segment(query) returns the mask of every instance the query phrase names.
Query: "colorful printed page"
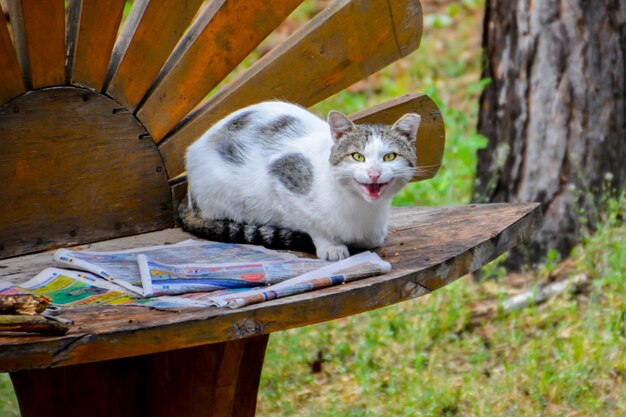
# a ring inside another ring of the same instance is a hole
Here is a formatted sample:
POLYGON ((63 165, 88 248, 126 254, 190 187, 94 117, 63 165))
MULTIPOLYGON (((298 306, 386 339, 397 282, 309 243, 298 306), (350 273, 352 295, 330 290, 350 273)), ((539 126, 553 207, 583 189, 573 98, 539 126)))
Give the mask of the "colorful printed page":
POLYGON ((47 268, 41 272, 34 278, 18 286, 14 286, 5 283, 4 288, 0 288, 0 294, 32 293, 39 295, 45 295, 51 298, 53 305, 78 305, 112 303, 125 303, 131 301, 129 294, 118 287, 92 274, 55 268, 47 268))
POLYGON ((0 295, 8 295, 28 293, 49 296, 53 305, 62 306, 93 305, 99 304, 118 305, 136 305, 157 308, 166 308, 186 306, 202 306, 206 304, 176 297, 144 299, 135 298, 123 289, 95 275, 90 273, 54 268, 48 268, 40 272, 37 276, 25 283, 18 285, 8 283, 0 284, 0 295))
POLYGON ((227 289, 248 288, 274 284, 285 280, 322 267, 329 264, 328 262, 316 259, 303 259, 285 260, 278 262, 253 262, 231 263, 193 264, 174 265, 158 262, 140 253, 137 257, 145 296, 155 295, 176 294, 227 289))
POLYGON ((187 240, 176 244, 139 248, 129 250, 104 252, 78 251, 66 249, 60 249, 55 252, 54 259, 56 264, 65 268, 77 269, 93 273, 107 280, 115 283, 139 295, 145 295, 142 285, 141 275, 137 261, 137 256, 141 254, 147 256, 154 261, 166 264, 257 262, 282 261, 298 258, 293 255, 270 250, 260 246, 222 243, 206 241, 187 240))

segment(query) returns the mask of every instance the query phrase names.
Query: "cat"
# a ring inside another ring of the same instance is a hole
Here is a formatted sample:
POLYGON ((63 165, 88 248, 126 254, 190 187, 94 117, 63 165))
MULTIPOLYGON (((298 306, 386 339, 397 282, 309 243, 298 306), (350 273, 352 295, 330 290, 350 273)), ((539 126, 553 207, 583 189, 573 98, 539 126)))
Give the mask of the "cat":
POLYGON ((199 236, 214 240, 260 244, 270 247, 284 247, 315 252, 319 258, 331 261, 341 260, 349 256, 348 246, 365 250, 381 246, 386 238, 392 197, 413 177, 418 167, 414 144, 421 117, 414 113, 405 114, 394 125, 354 125, 345 115, 332 110, 325 121, 301 107, 286 102, 270 101, 250 106, 234 112, 215 124, 188 148, 185 159, 188 183, 188 194, 178 210, 184 229, 199 236))

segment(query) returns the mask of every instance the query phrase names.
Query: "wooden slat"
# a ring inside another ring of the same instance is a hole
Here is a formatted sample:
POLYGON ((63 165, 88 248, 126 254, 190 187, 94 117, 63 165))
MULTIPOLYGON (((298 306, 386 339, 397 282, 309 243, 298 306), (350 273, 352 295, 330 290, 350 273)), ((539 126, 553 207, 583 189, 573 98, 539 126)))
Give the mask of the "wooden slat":
POLYGON ((402 116, 407 113, 413 112, 418 114, 422 117, 415 145, 419 169, 412 181, 424 180, 434 177, 441 165, 445 144, 445 131, 444 122, 440 111, 432 99, 422 94, 411 94, 389 101, 354 114, 349 117, 356 123, 375 123, 392 124, 402 116))
POLYGON ((18 58, 25 76, 27 86, 36 89, 51 86, 65 85, 65 12, 63 0, 10 0, 10 13, 13 27, 18 58))
POLYGON ((236 66, 289 15, 302 0, 284 0, 267 2, 243 0, 222 0, 212 2, 182 41, 179 50, 175 51, 170 61, 172 65, 137 114, 139 118, 156 140, 160 139, 175 126, 236 66))
POLYGON ((75 0, 70 3, 70 11, 68 15, 68 29, 67 33, 68 55, 68 79, 73 84, 87 87, 100 91, 103 86, 114 43, 117 35, 125 4, 125 0, 75 0))
MULTIPOLYGON (((18 63, 16 53, 12 43, 8 29, 4 22, 0 22, 0 81, 0 106, 11 99, 24 92, 26 89, 21 71, 18 63)), ((4 15, 4 10, 0 7, 0 14, 4 15)))
POLYGON ((143 0, 136 3, 120 37, 120 42, 116 47, 112 63, 110 83, 107 87, 107 93, 133 112, 154 81, 161 68, 202 4, 202 0, 165 0, 151 1, 143 0))
MULTIPOLYGON (((212 308, 183 309, 177 312, 151 310, 146 308, 105 306, 89 308, 79 307, 65 309, 61 316, 75 323, 66 336, 60 337, 4 337, 0 339, 0 372, 78 364, 160 352, 260 335, 334 319, 422 296, 475 270, 519 243, 541 226, 541 209, 539 203, 520 204, 494 204, 447 207, 427 207, 393 208, 390 224, 390 231, 381 254, 393 266, 390 273, 342 285, 233 310, 212 308)), ((185 240, 189 235, 175 229, 142 236, 155 243, 154 235, 160 236, 160 243, 185 240)), ((22 264, 21 278, 14 275, 14 279, 20 281, 32 277, 30 265, 22 264)), ((121 238, 116 245, 118 249, 130 248, 121 238)), ((136 235, 130 247, 143 246, 136 235)), ((91 246, 95 250, 108 243, 102 242, 91 246)), ((0 261, 0 266, 8 265, 12 260, 0 261)), ((1 274, 10 268, 0 268, 1 274)))
POLYGON ((262 59, 224 90, 192 113, 188 120, 159 146, 170 176, 175 176, 183 171, 183 156, 187 147, 214 123, 233 111, 251 104, 269 99, 283 99, 308 107, 382 68, 418 47, 422 31, 421 7, 417 0, 399 0, 395 1, 379 0, 367 2, 352 0, 342 0, 334 3, 314 18, 308 25, 262 59), (400 9, 404 13, 395 13, 400 9))
POLYGON ((62 87, 27 92, 0 108, 0 176, 3 180, 0 216, 0 258, 12 256, 60 246, 94 241, 161 229, 173 225, 170 187, 156 147, 144 128, 129 112, 121 111, 118 103, 96 92, 74 87, 62 87))

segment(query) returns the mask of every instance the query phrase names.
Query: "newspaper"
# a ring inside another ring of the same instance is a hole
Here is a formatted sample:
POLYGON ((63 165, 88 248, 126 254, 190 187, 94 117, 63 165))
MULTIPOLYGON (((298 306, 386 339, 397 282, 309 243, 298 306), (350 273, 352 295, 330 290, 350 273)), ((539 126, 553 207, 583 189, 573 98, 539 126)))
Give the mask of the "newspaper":
POLYGON ((157 308, 166 308, 186 306, 201 306, 206 305, 189 299, 173 297, 167 297, 144 299, 134 297, 127 291, 91 273, 53 268, 46 268, 31 280, 19 285, 0 283, 0 295, 9 295, 25 293, 30 293, 40 295, 45 295, 51 298, 51 304, 60 306, 94 305, 98 304, 121 305, 138 305, 157 308))
POLYGON ((192 292, 256 287, 278 283, 285 280, 322 267, 329 263, 318 259, 304 259, 298 258, 291 260, 264 262, 189 264, 175 265, 158 262, 141 253, 137 258, 142 281, 144 296, 187 293, 192 292))
POLYGON ((291 254, 283 253, 256 246, 192 240, 188 240, 176 244, 109 252, 75 251, 62 248, 54 253, 56 264, 83 271, 72 271, 47 269, 26 284, 14 289, 40 293, 48 292, 57 297, 58 303, 64 305, 97 303, 132 305, 144 305, 153 307, 212 306, 235 308, 343 283, 388 272, 392 267, 372 252, 365 252, 335 263, 318 260, 303 259, 291 254), (62 291, 55 295, 56 287, 62 291))
POLYGON ((141 296, 145 295, 137 259, 137 255, 144 255, 157 262, 168 264, 183 264, 217 262, 236 262, 283 261, 293 259, 299 259, 294 255, 273 251, 260 246, 233 244, 205 241, 199 241, 191 239, 176 244, 139 248, 121 251, 97 252, 60 249, 55 252, 54 259, 56 265, 66 268, 72 268, 93 273, 141 296))
POLYGON ((382 260, 377 254, 370 252, 364 252, 343 260, 303 274, 296 277, 271 286, 246 291, 224 292, 218 295, 213 294, 201 299, 197 299, 219 307, 236 308, 309 291, 334 285, 342 284, 359 279, 386 273, 391 270, 391 265, 387 262, 382 260))

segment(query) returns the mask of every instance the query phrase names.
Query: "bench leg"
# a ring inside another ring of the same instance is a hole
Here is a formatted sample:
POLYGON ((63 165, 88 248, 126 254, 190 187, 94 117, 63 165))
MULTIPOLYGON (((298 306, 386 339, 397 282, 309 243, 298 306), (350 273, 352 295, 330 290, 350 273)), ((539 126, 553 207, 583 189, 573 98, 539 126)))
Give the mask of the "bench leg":
POLYGON ((153 417, 169 417, 173 416, 198 417, 221 416, 243 417, 254 416, 261 370, 269 335, 143 356, 39 370, 29 370, 10 373, 23 417, 55 416, 126 417, 148 416, 153 417))

